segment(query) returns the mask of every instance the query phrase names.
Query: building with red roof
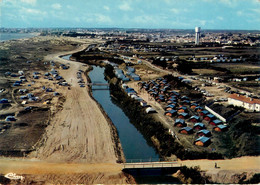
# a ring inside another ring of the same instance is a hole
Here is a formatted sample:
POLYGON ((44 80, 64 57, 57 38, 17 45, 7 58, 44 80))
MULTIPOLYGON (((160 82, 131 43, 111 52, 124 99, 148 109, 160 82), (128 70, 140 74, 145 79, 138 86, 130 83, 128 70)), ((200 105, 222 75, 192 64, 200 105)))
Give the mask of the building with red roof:
POLYGON ((258 99, 253 98, 245 96, 244 96, 237 94, 231 94, 228 98, 228 103, 233 105, 235 106, 239 106, 251 111, 259 112, 260 110, 260 100, 258 99))

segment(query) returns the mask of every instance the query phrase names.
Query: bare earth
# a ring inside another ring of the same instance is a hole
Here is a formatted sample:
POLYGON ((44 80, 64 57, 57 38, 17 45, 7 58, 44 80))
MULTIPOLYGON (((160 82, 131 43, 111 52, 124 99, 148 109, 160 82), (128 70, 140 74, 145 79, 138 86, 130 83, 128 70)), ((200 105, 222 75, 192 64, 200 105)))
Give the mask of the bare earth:
MULTIPOLYGON (((99 183, 106 184, 120 184, 135 183, 134 179, 130 176, 124 174, 121 170, 121 164, 103 163, 94 164, 80 163, 53 163, 42 161, 26 159, 25 160, 17 159, 6 159, 0 159, 0 174, 6 174, 12 172, 21 175, 26 178, 20 183, 25 184, 29 184, 33 182, 39 184, 95 184, 99 183)), ((17 181, 13 181, 13 183, 17 183, 17 181)))
POLYGON ((205 159, 199 160, 190 160, 180 161, 181 164, 190 167, 199 166, 202 171, 204 171, 206 176, 210 176, 210 177, 213 182, 222 183, 238 183, 240 179, 245 178, 245 180, 249 179, 256 173, 260 173, 260 156, 247 156, 243 157, 237 158, 222 160, 209 160, 205 159), (215 163, 217 163, 217 168, 215 168, 215 163))
MULTIPOLYGON (((116 163, 117 158, 115 154, 114 145, 111 134, 111 129, 106 119, 93 99, 89 96, 87 88, 81 88, 77 83, 76 74, 78 70, 86 70, 82 63, 68 61, 58 57, 59 56, 71 53, 60 53, 52 54, 45 57, 46 61, 54 60, 53 61, 67 64, 68 62, 70 65, 70 70, 61 70, 60 73, 67 82, 71 83, 71 90, 66 90, 62 92, 66 99, 63 106, 63 109, 53 117, 50 124, 47 128, 42 147, 34 154, 36 158, 42 159, 50 161, 77 162, 100 163, 108 162, 109 163, 116 163)), ((87 46, 86 44, 80 47, 75 51, 70 52, 72 53, 81 50, 87 46)), ((82 75, 84 79, 86 76, 82 75)))

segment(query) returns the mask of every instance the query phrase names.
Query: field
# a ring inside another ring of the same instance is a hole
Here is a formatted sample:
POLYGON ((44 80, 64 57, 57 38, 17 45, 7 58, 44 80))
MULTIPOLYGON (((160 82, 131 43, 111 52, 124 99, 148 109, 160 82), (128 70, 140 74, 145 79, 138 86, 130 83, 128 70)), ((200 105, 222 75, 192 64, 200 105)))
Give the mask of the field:
POLYGON ((214 64, 214 66, 223 68, 227 69, 233 73, 234 74, 240 75, 243 74, 241 75, 245 74, 243 75, 250 74, 259 74, 260 72, 260 66, 256 64, 255 65, 246 63, 226 63, 222 64, 220 63, 218 64, 214 64))
POLYGON ((42 60, 44 55, 49 52, 55 52, 62 49, 69 50, 75 48, 75 42, 72 42, 60 39, 52 40, 48 43, 49 38, 37 37, 37 38, 14 41, 8 41, 1 43, 1 55, 0 86, 6 90, 0 93, 0 97, 9 99, 12 102, 6 106, 10 107, 8 108, 1 109, 0 114, 2 123, 0 127, 2 131, 0 135, 0 147, 3 155, 23 155, 35 149, 34 146, 40 139, 49 123, 51 112, 49 105, 42 105, 46 100, 53 101, 58 98, 51 95, 43 92, 45 91, 40 88, 44 86, 49 87, 55 87, 53 84, 43 79, 38 80, 39 82, 34 84, 34 80, 31 73, 36 71, 42 74, 49 69, 49 65, 45 65, 42 60), (36 103, 32 102, 26 105, 21 105, 22 101, 19 97, 23 94, 18 93, 18 89, 22 89, 22 87, 35 95, 41 97, 41 100, 36 103), (18 80, 20 80, 19 77, 9 77, 5 76, 6 71, 16 74, 19 71, 24 71, 24 73, 27 77, 27 83, 19 87, 12 87, 13 83, 18 80), (8 123, 4 121, 4 120, 7 115, 13 115, 17 117, 17 121, 8 123), (31 106, 36 107, 31 110, 24 111, 25 106, 31 106))

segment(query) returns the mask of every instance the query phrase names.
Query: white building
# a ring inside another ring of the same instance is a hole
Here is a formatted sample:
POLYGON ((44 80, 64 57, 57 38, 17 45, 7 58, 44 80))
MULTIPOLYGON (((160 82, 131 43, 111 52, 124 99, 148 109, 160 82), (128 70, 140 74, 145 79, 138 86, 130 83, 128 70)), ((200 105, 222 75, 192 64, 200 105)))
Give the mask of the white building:
POLYGON ((239 106, 251 111, 260 112, 260 100, 258 99, 251 98, 246 96, 244 96, 237 94, 231 94, 228 99, 228 103, 235 106, 239 106))

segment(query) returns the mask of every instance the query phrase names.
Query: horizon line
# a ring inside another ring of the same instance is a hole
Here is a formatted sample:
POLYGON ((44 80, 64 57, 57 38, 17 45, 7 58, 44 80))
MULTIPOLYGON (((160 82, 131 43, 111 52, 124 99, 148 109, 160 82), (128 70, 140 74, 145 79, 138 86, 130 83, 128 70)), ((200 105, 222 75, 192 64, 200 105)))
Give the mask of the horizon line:
MULTIPOLYGON (((196 27, 192 28, 133 28, 135 27, 131 28, 115 27, 0 27, 0 29, 117 29, 134 30, 132 29, 139 30, 194 30, 195 28, 196 27)), ((213 28, 215 29, 209 28, 204 28, 206 29, 201 29, 201 31, 206 30, 224 31, 256 31, 260 31, 260 30, 256 29, 221 29, 213 28)))

